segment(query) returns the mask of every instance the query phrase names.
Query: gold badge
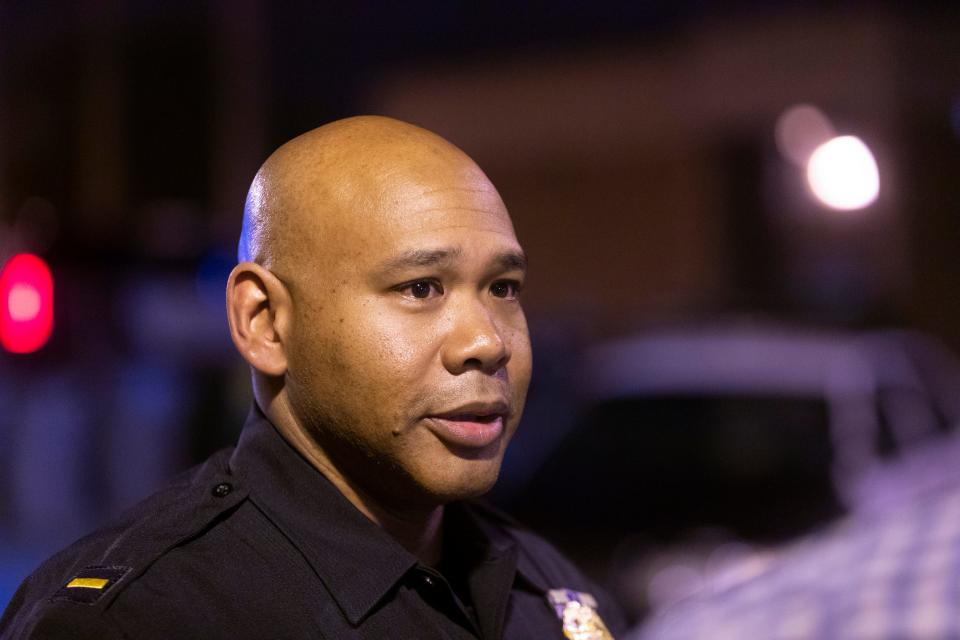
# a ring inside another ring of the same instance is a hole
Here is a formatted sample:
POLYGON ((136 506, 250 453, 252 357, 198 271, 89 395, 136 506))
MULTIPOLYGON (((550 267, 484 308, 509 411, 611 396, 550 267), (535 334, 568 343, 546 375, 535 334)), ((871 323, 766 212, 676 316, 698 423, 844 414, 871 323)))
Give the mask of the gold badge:
POLYGON ((555 610, 562 623, 565 637, 571 640, 614 640, 597 611, 597 603, 593 596, 587 593, 573 591, 566 589, 556 589, 548 591, 548 600, 555 610))

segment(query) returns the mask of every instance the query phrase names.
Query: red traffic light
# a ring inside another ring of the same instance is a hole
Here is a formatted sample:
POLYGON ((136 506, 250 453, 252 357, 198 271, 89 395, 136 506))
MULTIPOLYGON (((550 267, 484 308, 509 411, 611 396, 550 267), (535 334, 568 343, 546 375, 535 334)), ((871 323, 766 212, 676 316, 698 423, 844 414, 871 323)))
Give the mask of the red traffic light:
POLYGON ((40 349, 49 340, 53 325, 53 282, 49 268, 43 260, 32 254, 17 254, 9 259, 0 272, 0 343, 7 351, 15 353, 29 353, 40 349))

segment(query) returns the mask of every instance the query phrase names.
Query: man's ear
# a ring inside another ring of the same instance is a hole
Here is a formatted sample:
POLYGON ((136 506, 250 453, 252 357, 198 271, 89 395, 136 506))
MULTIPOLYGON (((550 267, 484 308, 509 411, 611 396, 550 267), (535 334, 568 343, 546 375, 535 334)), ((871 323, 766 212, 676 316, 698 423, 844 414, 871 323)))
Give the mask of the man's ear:
POLYGON ((226 292, 228 324, 233 342, 243 358, 256 370, 268 376, 276 377, 284 375, 287 369, 286 342, 292 312, 290 295, 285 285, 269 270, 253 262, 241 262, 232 271, 228 279, 226 292))

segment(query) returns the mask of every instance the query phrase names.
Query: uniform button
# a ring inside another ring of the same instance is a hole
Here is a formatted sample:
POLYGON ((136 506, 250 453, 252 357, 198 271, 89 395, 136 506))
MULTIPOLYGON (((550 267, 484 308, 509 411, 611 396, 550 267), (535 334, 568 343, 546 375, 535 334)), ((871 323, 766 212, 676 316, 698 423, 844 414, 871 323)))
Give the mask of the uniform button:
POLYGON ((231 492, 233 488, 230 483, 223 482, 218 484, 212 489, 212 493, 215 497, 222 498, 227 496, 231 492))

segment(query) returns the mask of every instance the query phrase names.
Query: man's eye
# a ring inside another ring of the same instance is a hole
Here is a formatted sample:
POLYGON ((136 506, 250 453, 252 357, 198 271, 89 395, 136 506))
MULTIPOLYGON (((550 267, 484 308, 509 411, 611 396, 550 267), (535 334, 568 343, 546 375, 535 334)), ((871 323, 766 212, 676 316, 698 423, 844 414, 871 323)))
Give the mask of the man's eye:
POLYGON ((491 285, 490 290, 493 296, 501 298, 512 299, 517 298, 520 290, 520 283, 516 281, 511 281, 505 280, 495 282, 491 285))
POLYGON ((443 291, 438 282, 427 280, 421 280, 404 285, 400 290, 411 297, 418 299, 426 299, 436 295, 442 295, 443 291))

